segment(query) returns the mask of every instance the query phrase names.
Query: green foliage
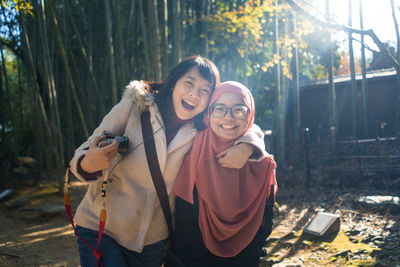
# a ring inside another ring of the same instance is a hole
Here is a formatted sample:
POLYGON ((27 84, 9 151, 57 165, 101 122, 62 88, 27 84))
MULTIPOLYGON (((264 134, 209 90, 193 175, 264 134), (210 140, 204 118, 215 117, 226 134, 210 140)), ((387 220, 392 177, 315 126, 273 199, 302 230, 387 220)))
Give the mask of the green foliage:
POLYGON ((12 8, 16 10, 18 12, 27 12, 31 14, 32 14, 32 8, 31 1, 27 0, 1 0, 1 5, 6 8, 12 8))
POLYGON ((207 19, 209 24, 209 37, 210 51, 226 61, 234 61, 233 64, 238 65, 246 57, 253 60, 244 63, 249 67, 235 70, 241 73, 241 77, 250 76, 254 73, 260 71, 267 71, 267 64, 272 61, 273 52, 267 51, 266 46, 272 48, 270 35, 273 29, 272 19, 274 15, 274 6, 273 1, 248 1, 232 10, 226 10, 226 7, 220 6, 218 12, 207 19))

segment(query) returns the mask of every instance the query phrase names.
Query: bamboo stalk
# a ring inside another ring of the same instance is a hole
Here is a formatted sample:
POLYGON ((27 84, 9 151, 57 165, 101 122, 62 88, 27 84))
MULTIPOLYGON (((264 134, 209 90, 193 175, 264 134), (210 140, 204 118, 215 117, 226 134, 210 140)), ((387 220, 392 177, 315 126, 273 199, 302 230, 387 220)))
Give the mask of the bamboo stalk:
MULTIPOLYGON (((361 63, 362 73, 361 90, 363 118, 363 122, 364 138, 368 138, 368 110, 367 103, 368 95, 367 97, 368 91, 367 87, 366 68, 365 47, 364 39, 364 35, 361 35, 361 63)), ((362 0, 359 0, 360 23, 360 28, 363 29, 363 13, 362 0)))
MULTIPOLYGON (((51 145, 53 152, 56 157, 55 161, 56 163, 56 168, 59 169, 64 165, 64 150, 62 138, 59 110, 57 98, 57 94, 55 88, 54 78, 52 68, 50 61, 50 52, 49 52, 46 26, 45 9, 45 4, 43 0, 41 0, 41 7, 37 8, 40 14, 39 21, 39 33, 43 41, 41 47, 43 51, 44 70, 47 86, 49 96, 50 112, 51 116, 50 117, 51 126, 54 130, 52 135, 52 139, 53 145, 51 145)), ((51 4, 50 1, 47 2, 51 4)))
POLYGON ((162 11, 163 11, 162 15, 161 26, 162 46, 162 72, 163 76, 167 74, 169 69, 168 48, 168 9, 167 0, 161 0, 162 4, 162 11))
MULTIPOLYGON (((7 98, 7 104, 9 113, 9 117, 11 124, 11 129, 15 135, 17 145, 19 142, 18 133, 16 132, 15 125, 14 114, 11 102, 10 87, 9 88, 8 76, 5 61, 3 50, 3 46, 0 46, 0 53, 2 64, 2 68, 4 76, 5 86, 5 90, 7 98)), ((11 148, 13 152, 16 152, 17 147, 13 144, 11 144, 11 148)), ((1 71, 0 74, 1 76, 1 71)))
POLYGON ((159 27, 157 9, 157 0, 149 0, 148 3, 148 9, 147 7, 148 14, 149 30, 150 34, 149 39, 149 43, 153 53, 150 53, 151 59, 151 67, 153 71, 153 78, 157 81, 161 81, 161 64, 159 42, 159 27))
POLYGON ((106 37, 107 35, 106 41, 108 53, 109 63, 109 70, 111 86, 111 92, 112 106, 116 105, 118 100, 118 96, 117 91, 118 93, 117 85, 115 69, 115 65, 114 50, 112 34, 112 25, 111 18, 110 5, 109 0, 104 0, 105 6, 105 11, 106 37))
MULTIPOLYGON (((356 77, 355 70, 354 55, 353 44, 352 33, 349 33, 349 39, 348 37, 349 47, 349 56, 350 66, 351 84, 352 106, 352 127, 353 137, 356 141, 357 137, 358 139, 357 134, 358 117, 357 114, 357 85, 355 75, 356 77)), ((349 0, 348 17, 348 24, 351 28, 352 24, 352 0, 349 0)))
POLYGON ((153 77, 152 72, 150 60, 150 55, 148 43, 148 38, 147 34, 146 25, 144 19, 143 0, 138 0, 139 6, 139 16, 140 26, 142 33, 144 41, 144 45, 143 49, 144 51, 145 63, 146 75, 152 77, 153 77))
POLYGON ((93 70, 90 65, 90 63, 88 57, 89 56, 83 44, 82 39, 77 27, 74 19, 71 13, 70 9, 68 9, 68 13, 70 17, 70 20, 73 26, 80 48, 80 50, 84 59, 85 64, 86 64, 89 75, 93 85, 93 88, 98 99, 99 108, 101 115, 105 115, 105 109, 103 99, 98 86, 96 79, 94 75, 93 70))
POLYGON ((62 59, 66 73, 66 77, 70 85, 71 90, 74 102, 76 106, 78 114, 85 137, 88 138, 89 136, 86 122, 83 113, 76 90, 74 81, 73 80, 68 61, 66 53, 60 32, 58 25, 58 22, 54 11, 51 5, 49 7, 50 13, 52 16, 53 21, 56 35, 62 58, 62 59))

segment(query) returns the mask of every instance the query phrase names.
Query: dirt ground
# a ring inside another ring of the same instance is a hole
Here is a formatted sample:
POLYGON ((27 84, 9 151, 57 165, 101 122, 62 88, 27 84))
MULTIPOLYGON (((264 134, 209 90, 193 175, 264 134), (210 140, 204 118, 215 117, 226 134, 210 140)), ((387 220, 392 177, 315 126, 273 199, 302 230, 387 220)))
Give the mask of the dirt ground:
MULTIPOLYGON (((267 250, 268 255, 262 259, 262 266, 396 266, 400 266, 400 213, 398 207, 394 206, 372 207, 359 205, 354 201, 357 197, 367 194, 388 194, 388 192, 366 192, 358 188, 345 191, 339 188, 315 188, 311 191, 292 185, 286 185, 282 183, 277 198, 274 229, 269 240, 267 250), (324 211, 340 215, 341 226, 339 232, 324 238, 315 238, 302 234, 302 230, 318 211, 324 211)), ((39 185, 17 191, 12 197, 0 203, 0 266, 79 266, 79 259, 75 240, 72 229, 65 212, 60 212, 54 215, 43 215, 43 208, 50 204, 55 205, 62 205, 63 196, 57 192, 57 184, 53 182, 41 182, 39 185)), ((72 182, 72 206, 76 207, 85 191, 86 186, 78 182, 72 182)))

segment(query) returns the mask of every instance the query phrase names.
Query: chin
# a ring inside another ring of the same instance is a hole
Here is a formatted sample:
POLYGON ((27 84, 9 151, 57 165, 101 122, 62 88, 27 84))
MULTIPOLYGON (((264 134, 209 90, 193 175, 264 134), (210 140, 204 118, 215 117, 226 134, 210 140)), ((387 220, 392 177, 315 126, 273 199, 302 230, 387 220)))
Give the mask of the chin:
POLYGON ((240 136, 233 135, 217 134, 216 134, 219 138, 224 140, 226 141, 230 141, 235 139, 240 136))
POLYGON ((191 119, 196 115, 188 114, 184 114, 178 115, 177 113, 177 117, 181 120, 187 120, 191 119))

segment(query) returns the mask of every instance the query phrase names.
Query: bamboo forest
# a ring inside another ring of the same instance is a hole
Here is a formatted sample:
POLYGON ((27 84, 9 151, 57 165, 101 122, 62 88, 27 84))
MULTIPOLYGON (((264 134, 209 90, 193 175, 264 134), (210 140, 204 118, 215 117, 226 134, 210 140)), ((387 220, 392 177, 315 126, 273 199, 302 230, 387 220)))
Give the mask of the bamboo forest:
MULTIPOLYGON (((85 266, 80 260, 74 231, 65 213, 62 195, 70 189, 73 214, 89 186, 73 173, 65 178, 77 148, 89 138, 107 115, 124 97, 124 92, 131 81, 137 80, 152 84, 163 83, 176 65, 191 56, 201 56, 215 63, 222 82, 238 81, 250 90, 255 102, 255 122, 262 132, 266 151, 275 159, 278 189, 274 206, 274 223, 258 266, 400 266, 400 34, 398 22, 400 15, 400 0, 112 0, 1 0, 0 14, 0 266, 85 266), (311 232, 312 227, 329 229, 319 235, 311 232)), ((230 108, 231 119, 236 118, 235 111, 230 108)), ((167 169, 159 155, 160 166, 167 169)))

